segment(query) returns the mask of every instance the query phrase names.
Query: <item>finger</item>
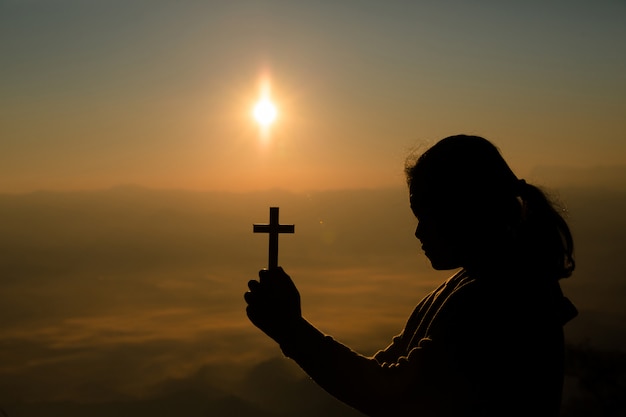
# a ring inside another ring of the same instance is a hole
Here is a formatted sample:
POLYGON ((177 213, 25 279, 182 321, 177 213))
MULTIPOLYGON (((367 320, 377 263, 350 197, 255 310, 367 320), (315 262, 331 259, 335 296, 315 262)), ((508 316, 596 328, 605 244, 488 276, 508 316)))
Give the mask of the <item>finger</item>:
POLYGON ((259 281, 262 283, 267 280, 268 274, 269 274, 269 270, 265 269, 263 269, 259 271, 258 275, 259 277, 259 281))
POLYGON ((260 282, 255 280, 250 280, 248 283, 248 288, 249 288, 251 292, 258 291, 260 287, 260 282))
POLYGON ((257 298, 255 294, 251 292, 246 292, 244 295, 244 299, 248 305, 253 304, 254 304, 257 298))
POLYGON ((254 323, 256 317, 255 316, 255 310, 252 306, 248 305, 246 308, 246 313, 249 319, 254 323))

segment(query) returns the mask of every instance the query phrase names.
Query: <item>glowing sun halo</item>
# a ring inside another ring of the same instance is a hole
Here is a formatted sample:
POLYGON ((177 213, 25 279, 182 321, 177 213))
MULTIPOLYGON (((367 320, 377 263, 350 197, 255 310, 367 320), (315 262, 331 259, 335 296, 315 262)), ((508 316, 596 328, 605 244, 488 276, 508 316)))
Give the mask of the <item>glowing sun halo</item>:
POLYGON ((275 120, 277 116, 277 110, 274 104, 267 98, 263 98, 258 101, 254 107, 253 112, 254 117, 261 126, 267 127, 272 124, 275 120))

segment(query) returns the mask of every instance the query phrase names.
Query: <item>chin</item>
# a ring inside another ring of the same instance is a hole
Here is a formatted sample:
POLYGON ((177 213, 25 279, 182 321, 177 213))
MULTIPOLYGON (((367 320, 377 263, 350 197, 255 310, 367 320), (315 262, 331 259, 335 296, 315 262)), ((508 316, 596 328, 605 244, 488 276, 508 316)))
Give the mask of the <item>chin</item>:
POLYGON ((460 265, 453 264, 437 263, 431 262, 433 269, 438 270, 450 270, 460 268, 460 265))
POLYGON ((426 255, 430 261, 432 268, 436 270, 448 270, 460 268, 462 266, 460 263, 448 258, 437 258, 433 257, 426 255))

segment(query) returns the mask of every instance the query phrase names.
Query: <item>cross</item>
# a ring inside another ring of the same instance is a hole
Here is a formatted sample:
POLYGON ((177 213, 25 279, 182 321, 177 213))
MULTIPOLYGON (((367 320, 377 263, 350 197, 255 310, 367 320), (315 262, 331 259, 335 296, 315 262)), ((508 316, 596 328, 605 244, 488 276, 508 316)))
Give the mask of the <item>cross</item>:
POLYGON ((270 224, 253 224, 253 233, 269 233, 269 248, 268 269, 275 269, 278 265, 278 239, 279 233, 295 233, 295 225, 279 225, 279 207, 270 207, 270 224))

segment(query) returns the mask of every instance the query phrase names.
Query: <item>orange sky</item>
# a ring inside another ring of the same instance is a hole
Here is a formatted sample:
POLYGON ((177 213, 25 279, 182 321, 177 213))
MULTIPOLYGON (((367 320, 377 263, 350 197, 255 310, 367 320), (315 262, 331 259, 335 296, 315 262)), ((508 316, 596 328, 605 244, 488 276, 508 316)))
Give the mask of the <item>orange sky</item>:
POLYGON ((496 142, 520 176, 529 176, 537 165, 584 167, 626 165, 626 54, 621 53, 626 36, 625 5, 619 2, 546 4, 532 1, 518 4, 446 2, 430 5, 418 2, 377 3, 261 2, 135 2, 11 1, 0 4, 0 50, 4 59, 0 72, 0 192, 21 192, 42 189, 106 188, 124 183, 160 188, 243 190, 281 188, 296 190, 402 185, 402 163, 410 148, 456 133, 480 134, 496 142), (264 147, 250 113, 263 77, 268 76, 281 115, 264 147))
MULTIPOLYGON (((410 151, 454 133, 480 134, 493 141, 519 176, 542 185, 562 186, 576 242, 577 270, 562 286, 582 314, 565 328, 568 341, 589 341, 593 347, 626 349, 624 299, 626 212, 626 3, 617 1, 423 1, 141 0, 136 1, 0 0, 0 294, 0 414, 28 415, 18 409, 44 401, 120 401, 120 409, 152 397, 161 409, 163 397, 184 389, 218 391, 246 372, 249 364, 281 355, 278 347, 247 321, 242 294, 267 259, 267 237, 252 234, 252 223, 266 221, 268 206, 281 206, 281 222, 296 223, 296 235, 281 237, 280 261, 299 286, 307 319, 366 355, 382 348, 400 331, 413 306, 451 272, 432 271, 414 236, 415 222, 404 185, 403 164, 410 151), (264 140, 250 112, 266 79, 280 116, 264 140), (101 191, 30 193, 37 190, 95 190, 101 191), (219 191, 198 194, 174 189, 219 191)), ((174 396, 175 407, 189 403, 174 396)))

